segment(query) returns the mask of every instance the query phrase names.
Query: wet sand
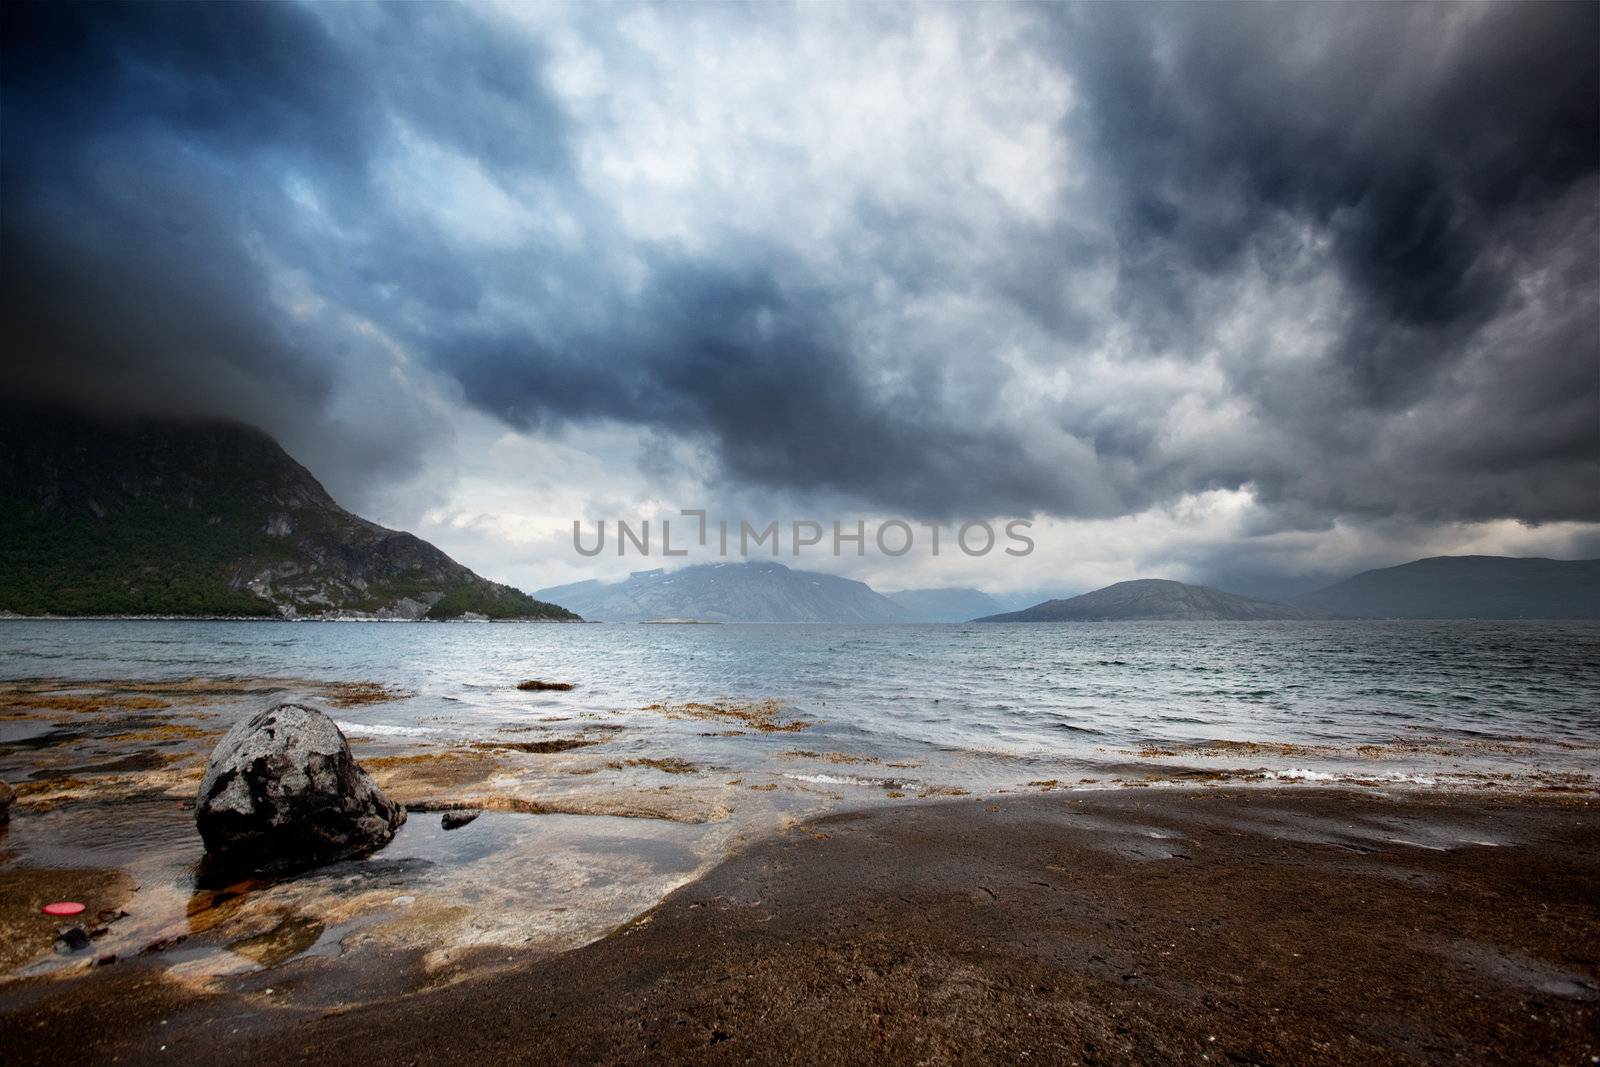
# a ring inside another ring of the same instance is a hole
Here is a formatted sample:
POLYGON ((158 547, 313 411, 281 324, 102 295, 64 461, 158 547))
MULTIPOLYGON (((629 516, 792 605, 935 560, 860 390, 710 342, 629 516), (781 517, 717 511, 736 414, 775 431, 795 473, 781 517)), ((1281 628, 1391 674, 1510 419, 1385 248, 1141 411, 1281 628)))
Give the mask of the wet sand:
POLYGON ((600 941, 557 955, 484 947, 457 968, 420 969, 417 949, 362 956, 361 963, 315 956, 194 986, 143 957, 70 978, 30 978, 0 987, 0 1043, 9 1062, 464 1062, 700 1062, 1393 1063, 1430 1062, 1590 1064, 1600 1052, 1600 809, 1592 797, 1412 794, 1299 788, 1128 789, 935 801, 824 816, 754 842, 600 941))

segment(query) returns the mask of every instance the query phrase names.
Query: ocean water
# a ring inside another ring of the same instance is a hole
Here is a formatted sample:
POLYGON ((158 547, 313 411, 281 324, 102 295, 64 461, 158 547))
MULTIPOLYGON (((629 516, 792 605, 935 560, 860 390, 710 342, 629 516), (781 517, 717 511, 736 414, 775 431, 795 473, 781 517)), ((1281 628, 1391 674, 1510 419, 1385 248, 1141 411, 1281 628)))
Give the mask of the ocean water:
POLYGON ((620 757, 673 757, 730 770, 854 781, 837 760, 810 767, 797 750, 842 754, 878 762, 915 762, 920 782, 985 790, 1063 775, 1110 775, 1128 765, 1248 766, 1276 775, 1366 774, 1433 781, 1457 773, 1593 772, 1600 743, 1600 624, 1552 622, 1336 622, 953 625, 541 625, 7 620, 0 623, 0 677, 99 680, 236 676, 381 682, 410 694, 401 700, 334 713, 350 735, 449 743, 488 739, 551 720, 613 729, 607 750, 620 757), (800 732, 737 732, 647 709, 686 702, 779 701, 781 720, 810 724, 800 732), (572 692, 526 693, 514 687, 526 677, 574 683, 572 692), (1279 753, 1243 745, 1207 749, 1218 741, 1291 747, 1279 753))

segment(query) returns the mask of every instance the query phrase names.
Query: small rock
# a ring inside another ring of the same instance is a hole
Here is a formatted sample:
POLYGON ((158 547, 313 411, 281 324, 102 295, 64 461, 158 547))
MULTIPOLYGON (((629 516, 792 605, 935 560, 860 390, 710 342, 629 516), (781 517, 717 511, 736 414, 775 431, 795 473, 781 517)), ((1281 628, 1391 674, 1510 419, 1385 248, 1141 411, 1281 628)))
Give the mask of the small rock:
POLYGON ((105 966, 113 964, 118 961, 118 956, 114 953, 109 953, 98 956, 95 962, 96 966, 105 966))
POLYGON ((544 681, 540 680, 524 680, 517 685, 517 689, 523 691, 569 691, 575 688, 574 683, 544 681))
POLYGON ((447 831, 456 829, 466 825, 478 818, 481 812, 476 810, 468 810, 466 811, 452 811, 443 813, 441 820, 441 827, 447 831))
POLYGON ((368 853, 388 843, 405 820, 405 810, 388 798, 356 762, 345 738, 331 718, 311 707, 284 703, 237 723, 219 742, 210 759, 196 801, 196 823, 211 859, 225 867, 258 870, 282 870, 315 865, 368 853))
POLYGON ((146 953, 162 952, 187 940, 187 933, 158 938, 147 945, 142 951, 146 953))
POLYGON ((5 824, 9 818, 9 810, 15 797, 15 790, 5 782, 0 779, 0 825, 5 824))
POLYGON ((90 942, 89 934, 81 927, 75 926, 69 926, 58 929, 54 947, 56 952, 62 954, 69 954, 80 950, 88 946, 90 942))

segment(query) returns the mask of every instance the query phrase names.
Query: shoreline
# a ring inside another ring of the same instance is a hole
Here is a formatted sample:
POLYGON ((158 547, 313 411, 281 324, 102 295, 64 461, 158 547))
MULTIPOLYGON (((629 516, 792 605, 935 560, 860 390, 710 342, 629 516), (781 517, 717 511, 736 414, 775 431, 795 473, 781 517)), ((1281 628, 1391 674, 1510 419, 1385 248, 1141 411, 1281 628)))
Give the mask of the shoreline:
POLYGON ((0 622, 15 621, 81 622, 128 621, 176 622, 258 622, 262 623, 353 622, 455 624, 460 623, 521 623, 594 624, 594 620, 529 617, 493 618, 453 618, 447 619, 411 618, 356 614, 310 616, 252 615, 29 615, 0 612, 0 622))
MULTIPOLYGON (((1200 1061, 1177 1037, 1211 1021, 1186 997, 1215 983, 1157 953, 1138 969, 1168 1001, 1124 1003, 1122 985, 1084 984, 1084 973, 1147 953, 1150 915, 1195 915, 1194 930, 1226 929, 1254 960, 1273 958, 1287 936, 1237 928, 1280 903, 1264 891, 1313 902, 1334 928, 1290 933, 1375 969, 1397 952, 1413 971, 1472 988, 1483 1031, 1444 1033, 1442 1048, 1500 1040, 1507 1062, 1527 1044, 1520 1014, 1582 1015, 1600 981, 1600 949, 1572 960, 1564 945, 1600 942, 1600 872, 1583 857, 1600 851, 1592 742, 1406 731, 1358 742, 1222 739, 1098 745, 1047 764, 989 749, 875 749, 828 727, 829 702, 793 707, 775 699, 597 698, 588 678, 531 657, 466 680, 464 710, 405 681, 240 674, 132 678, 35 676, 0 686, 0 773, 19 783, 10 831, 0 832, 0 921, 16 962, 0 985, 0 1030, 38 1063, 87 1040, 103 1058, 158 1059, 157 1040, 196 1059, 290 1061, 384 1050, 375 1060, 478 1059, 480 1043, 554 1059, 730 1058, 774 1062, 796 1040, 819 1061, 848 1060, 880 1038, 879 1062, 954 1060, 996 1047, 1001 1058, 1200 1061), (195 787, 218 736, 241 715, 282 700, 326 708, 382 789, 416 814, 380 852, 294 875, 219 885, 207 878, 191 812, 195 787), (1480 895, 1447 939, 1398 923, 1437 907, 1425 894, 1457 887, 1480 895), (86 902, 90 945, 50 951, 58 929, 38 909, 58 898, 86 902), (1477 911, 1495 917, 1506 894, 1538 904, 1520 927, 1469 932, 1477 911), (906 1027, 875 1032, 852 996, 877 996, 906 1027), (1505 977, 1546 984, 1554 1006, 1527 1007, 1505 977), (578 690, 528 695, 515 679, 573 678, 578 690), (471 826, 447 832, 435 811, 479 809, 471 826), (1018 1034, 990 1034, 977 1022, 1007 1011, 1018 1034), (1152 1044, 1118 1045, 1130 1011, 1152 1044), (228 1044, 213 1051, 196 1036, 225 1022, 228 1044), (710 1011, 705 1048, 679 1040, 701 1020, 710 1011), (456 1015, 483 1040, 453 1048, 456 1015), (87 1017, 108 1019, 109 1034, 71 1034, 87 1017), (1537 923, 1567 924, 1560 946, 1541 939, 1537 923), (1349 909, 1351 898, 1388 900, 1382 913, 1349 909), (850 969, 892 949, 894 968, 850 969), (1028 945, 997 957, 991 949, 1021 933, 1028 945), (918 1016, 935 993, 954 1005, 918 1016), (1061 1053, 1058 1030, 1087 1039, 1061 1053), (1482 884, 1491 867, 1511 889, 1482 884)), ((1348 1001, 1283 1033, 1222 1030, 1240 1062, 1330 1062, 1293 1042, 1373 1009, 1348 1001)), ((1299 979, 1292 969, 1257 978, 1236 967, 1245 1015, 1299 979)), ((1403 1029, 1367 1034, 1358 1063, 1407 1036, 1403 1029)), ((1326 975, 1305 999, 1344 996, 1326 975)))
POLYGON ((839 811, 756 838, 597 942, 550 955, 483 946, 418 987, 415 956, 395 952, 354 969, 336 958, 312 957, 194 987, 141 958, 66 979, 32 978, 0 985, 0 1039, 19 1063, 52 1062, 61 1052, 144 1061, 168 1052, 199 1062, 285 1063, 359 1056, 363 1061, 497 1062, 537 1058, 633 1063, 670 1056, 694 1061, 941 1062, 967 1059, 1106 1062, 1381 1063, 1465 1057, 1476 1062, 1586 1062, 1600 1051, 1600 814, 1594 798, 1283 788, 1083 791, 1050 795, 977 796, 922 805, 839 811))

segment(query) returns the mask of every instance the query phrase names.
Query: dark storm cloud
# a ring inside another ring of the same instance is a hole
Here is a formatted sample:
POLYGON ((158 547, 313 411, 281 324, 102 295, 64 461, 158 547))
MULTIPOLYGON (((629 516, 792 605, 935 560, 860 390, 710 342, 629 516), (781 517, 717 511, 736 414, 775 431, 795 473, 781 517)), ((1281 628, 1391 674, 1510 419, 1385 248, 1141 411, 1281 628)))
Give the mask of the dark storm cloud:
POLYGON ((1429 4, 1345 5, 1092 5, 1063 12, 1058 41, 1088 100, 1080 118, 1107 190, 1119 244, 1117 309, 1162 351, 1206 341, 1215 280, 1255 269, 1274 279, 1299 269, 1307 242, 1326 241, 1348 297, 1338 338, 1314 365, 1286 367, 1268 351, 1235 351, 1225 356, 1234 388, 1268 421, 1290 429, 1299 446, 1284 466, 1263 458, 1221 473, 1220 482, 1248 479, 1269 498, 1309 496, 1327 511, 1410 512, 1434 518, 1597 518, 1600 512, 1600 260, 1596 252, 1600 150, 1600 4, 1528 3, 1488 7, 1429 4), (1369 455, 1400 417, 1415 420, 1404 436, 1416 451, 1364 468, 1344 457, 1369 455), (1534 278, 1556 291, 1534 322, 1516 319, 1534 278), (1323 487, 1306 474, 1319 463, 1339 476, 1323 487), (1429 411, 1428 400, 1454 397, 1449 411, 1429 411))
POLYGON ((267 142, 335 163, 348 153, 338 127, 352 125, 326 41, 297 9, 274 5, 148 8, 9 5, 4 11, 3 257, 5 326, 14 370, 53 390, 99 390, 116 397, 145 378, 159 392, 215 376, 254 386, 285 378, 279 400, 300 396, 316 401, 327 382, 314 356, 298 350, 264 300, 265 279, 243 245, 238 216, 272 209, 272 195, 251 187, 240 156, 267 142))
POLYGON ((422 406, 388 407, 369 340, 322 315, 286 316, 274 270, 305 278, 312 292, 358 314, 392 315, 395 288, 439 315, 472 307, 479 291, 429 235, 372 209, 373 163, 397 113, 430 136, 509 166, 555 169, 564 155, 555 107, 540 95, 526 56, 461 8, 421 5, 380 8, 351 6, 336 13, 360 46, 342 40, 311 10, 290 4, 127 5, 17 4, 4 8, 3 244, 0 248, 9 391, 42 399, 241 418, 267 426, 322 472, 346 483, 413 470, 436 427, 422 406), (313 191, 339 220, 340 234, 300 223, 289 185, 297 181, 313 191), (367 416, 347 403, 369 373, 382 409, 367 416), (439 62, 417 69, 402 44, 431 41, 439 62))
MULTIPOLYGON (((727 262, 708 262, 641 245, 649 276, 641 292, 625 293, 592 252, 558 249, 533 236, 510 248, 465 250, 390 206, 381 187, 399 126, 446 146, 509 187, 530 173, 546 181, 600 249, 619 242, 603 210, 571 183, 562 116, 540 84, 526 46, 461 9, 432 5, 330 7, 324 20, 291 5, 251 5, 239 13, 209 5, 196 20, 175 7, 22 9, 7 40, 23 61, 8 67, 8 160, 6 275, 20 279, 6 308, 27 388, 114 402, 241 415, 280 432, 334 399, 330 368, 354 342, 322 321, 288 328, 261 256, 308 277, 316 293, 375 322, 461 386, 470 403, 521 429, 603 417, 709 438, 728 480, 796 491, 834 490, 932 512, 960 504, 1020 511, 1085 506, 1053 472, 1017 462, 1012 430, 942 416, 950 404, 931 377, 884 395, 870 391, 835 298, 809 276, 785 285, 773 272, 790 258, 782 249, 726 250, 727 262), (287 183, 302 179, 334 223, 299 226, 287 183), (517 316, 483 310, 499 296, 519 306, 517 316)), ((393 446, 388 463, 427 445, 381 409, 366 430, 393 446)), ((332 439, 310 446, 325 466, 346 452, 332 439)), ((459 190, 423 188, 421 196, 448 200, 459 190)))
MULTIPOLYGON (((1058 130, 1079 181, 1053 210, 986 226, 960 210, 985 192, 961 187, 944 200, 871 190, 811 190, 849 205, 850 240, 830 256, 802 250, 822 209, 809 199, 772 201, 760 236, 741 233, 720 205, 689 222, 690 239, 633 236, 619 192, 596 183, 581 146, 627 116, 581 113, 549 86, 545 42, 486 13, 450 5, 9 6, 5 8, 2 271, 10 390, 240 416, 301 441, 318 470, 402 475, 418 462, 440 417, 395 381, 436 374, 476 408, 524 431, 601 418, 703 444, 729 487, 846 498, 929 516, 1043 512, 1067 516, 1121 515, 1206 489, 1253 487, 1281 525, 1313 529, 1339 515, 1410 515, 1427 520, 1600 518, 1597 262, 1600 128, 1596 5, 1148 6, 1017 9, 1049 25, 1017 46, 1070 79, 1077 104, 1058 130), (1199 431, 1178 417, 1188 380, 1151 366, 1216 361, 1210 402, 1239 412, 1199 431), (1326 339, 1279 345, 1304 326, 1269 295, 1324 286, 1326 339), (1266 317, 1243 337, 1226 316, 1253 297, 1266 317), (1024 372, 1071 379, 1065 394, 1035 387, 1024 372)), ((571 28, 601 55, 602 85, 651 72, 611 19, 581 12, 571 28)), ((742 36, 769 24, 756 10, 696 9, 659 33, 709 19, 742 36)), ((748 143, 801 173, 819 145, 783 143, 780 132, 748 143)), ((904 19, 874 10, 855 30, 913 41, 904 19)), ((803 106, 830 72, 794 72, 803 106)), ((770 15, 783 33, 804 23, 805 10, 770 15)))
MULTIPOLYGON (((1431 326, 1492 316, 1510 280, 1491 254, 1505 224, 1556 200, 1600 167, 1600 108, 1595 41, 1600 34, 1600 5, 1529 3, 1475 11, 1430 4, 1357 5, 1335 12, 1304 5, 1096 5, 1072 9, 1062 37, 1072 68, 1093 101, 1086 117, 1113 188, 1131 301, 1147 295, 1151 275, 1223 272, 1260 247, 1259 238, 1290 220, 1314 225, 1330 238, 1342 270, 1376 317, 1408 325, 1431 326)), ((1363 366, 1373 395, 1387 393, 1408 366, 1363 366)))
POLYGON ((887 393, 874 391, 835 311, 839 298, 825 292, 790 292, 762 265, 711 268, 691 262, 657 260, 646 291, 610 307, 608 322, 547 349, 522 336, 468 336, 437 340, 433 347, 445 355, 472 401, 518 428, 533 429, 563 419, 597 417, 655 426, 715 441, 722 474, 735 483, 800 493, 846 494, 930 514, 947 512, 953 503, 996 511, 1064 510, 1086 503, 1058 473, 1021 461, 1011 427, 976 428, 942 415, 956 406, 934 377, 920 377, 887 393))

